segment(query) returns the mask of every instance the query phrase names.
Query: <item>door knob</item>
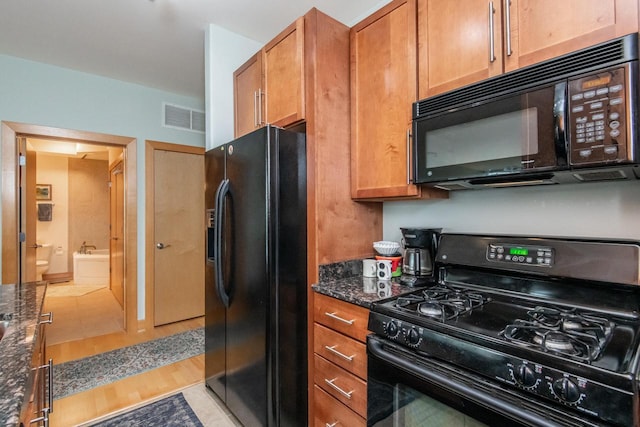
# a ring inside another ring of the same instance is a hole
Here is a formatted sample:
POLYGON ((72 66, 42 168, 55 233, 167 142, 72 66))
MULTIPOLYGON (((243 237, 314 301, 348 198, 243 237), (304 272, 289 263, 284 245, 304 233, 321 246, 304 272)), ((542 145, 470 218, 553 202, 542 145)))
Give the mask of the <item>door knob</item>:
POLYGON ((164 249, 170 246, 169 244, 166 245, 160 242, 156 244, 156 247, 159 249, 164 249))

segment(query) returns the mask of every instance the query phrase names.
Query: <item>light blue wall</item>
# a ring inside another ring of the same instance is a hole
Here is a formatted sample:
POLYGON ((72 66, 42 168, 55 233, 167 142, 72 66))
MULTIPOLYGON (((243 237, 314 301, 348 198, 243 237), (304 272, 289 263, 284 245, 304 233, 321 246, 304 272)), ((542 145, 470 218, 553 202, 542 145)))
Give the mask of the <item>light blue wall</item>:
POLYGON ((607 238, 640 240, 640 181, 626 181, 542 186, 519 188, 457 191, 451 192, 449 200, 390 202, 384 204, 383 236, 386 240, 401 241, 400 227, 441 227, 452 232, 504 234, 526 234, 533 235, 607 238))
POLYGON ((205 80, 207 131, 206 147, 209 149, 223 144, 233 139, 234 133, 234 107, 233 84, 233 72, 262 48, 262 44, 229 31, 216 25, 210 24, 207 28, 205 36, 205 80))
POLYGON ((145 212, 144 149, 146 139, 202 147, 206 144, 204 134, 162 127, 162 103, 166 102, 204 111, 204 93, 202 99, 187 97, 142 86, 4 55, 0 55, 0 120, 18 122, 29 124, 126 136, 137 139, 138 229, 138 318, 144 319, 145 212))

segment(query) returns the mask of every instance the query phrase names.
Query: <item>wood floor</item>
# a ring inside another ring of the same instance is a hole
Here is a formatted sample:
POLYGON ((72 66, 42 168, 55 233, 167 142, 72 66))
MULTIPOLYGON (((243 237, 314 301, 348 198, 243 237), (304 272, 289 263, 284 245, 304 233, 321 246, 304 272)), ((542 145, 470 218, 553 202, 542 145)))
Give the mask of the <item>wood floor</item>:
MULTIPOLYGON (((194 384, 201 383, 204 378, 204 356, 200 355, 189 359, 112 383, 54 401, 54 410, 50 417, 50 426, 55 427, 74 426, 122 409, 138 405, 142 402, 166 395, 194 384)), ((59 337, 58 344, 47 344, 47 358, 53 358, 54 366, 61 363, 94 355, 100 353, 204 326, 204 317, 175 323, 155 328, 149 331, 128 335, 121 331, 98 336, 91 336, 91 327, 87 326, 88 330, 83 332, 83 338, 64 342, 64 331, 56 330, 56 321, 66 329, 70 325, 91 325, 86 319, 88 309, 83 304, 88 302, 81 297, 70 297, 69 303, 83 306, 83 310, 58 310, 65 312, 56 314, 54 310, 54 324, 48 325, 49 331, 59 337)), ((45 298, 44 313, 54 309, 57 305, 64 304, 65 297, 49 298, 45 298)), ((108 299, 93 298, 90 304, 111 304, 108 299)), ((115 320, 103 318, 104 322, 115 320)), ((100 311, 95 306, 93 311, 100 311)))

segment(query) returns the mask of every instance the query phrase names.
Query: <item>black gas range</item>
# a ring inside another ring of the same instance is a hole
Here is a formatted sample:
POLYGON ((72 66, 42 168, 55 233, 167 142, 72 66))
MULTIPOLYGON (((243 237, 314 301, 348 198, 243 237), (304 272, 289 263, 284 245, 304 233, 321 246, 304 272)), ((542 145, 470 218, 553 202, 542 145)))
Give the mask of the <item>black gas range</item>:
POLYGON ((544 238, 442 234, 437 255, 437 278, 430 286, 376 305, 370 310, 369 329, 374 333, 368 340, 369 378, 369 425, 474 425, 558 425, 567 426, 604 425, 639 426, 638 388, 640 328, 640 247, 637 243, 544 238), (429 419, 436 411, 438 418, 429 419))

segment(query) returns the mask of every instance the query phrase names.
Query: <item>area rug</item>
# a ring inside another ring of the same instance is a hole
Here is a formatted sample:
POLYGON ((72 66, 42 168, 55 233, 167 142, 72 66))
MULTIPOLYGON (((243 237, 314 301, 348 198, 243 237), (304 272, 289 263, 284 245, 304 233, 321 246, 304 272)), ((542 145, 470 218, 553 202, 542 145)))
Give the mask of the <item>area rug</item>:
POLYGON ((46 291, 46 297, 76 297, 85 295, 105 288, 102 286, 78 285, 48 285, 46 291))
POLYGON ((181 392, 160 400, 126 412, 122 414, 90 425, 92 427, 130 427, 139 426, 152 427, 156 426, 169 427, 201 427, 203 426, 181 392))
POLYGON ((53 371, 54 399, 60 399, 70 395, 113 382, 128 377, 196 356, 204 352, 204 328, 199 328, 158 339, 118 349, 88 357, 55 365, 53 371))

